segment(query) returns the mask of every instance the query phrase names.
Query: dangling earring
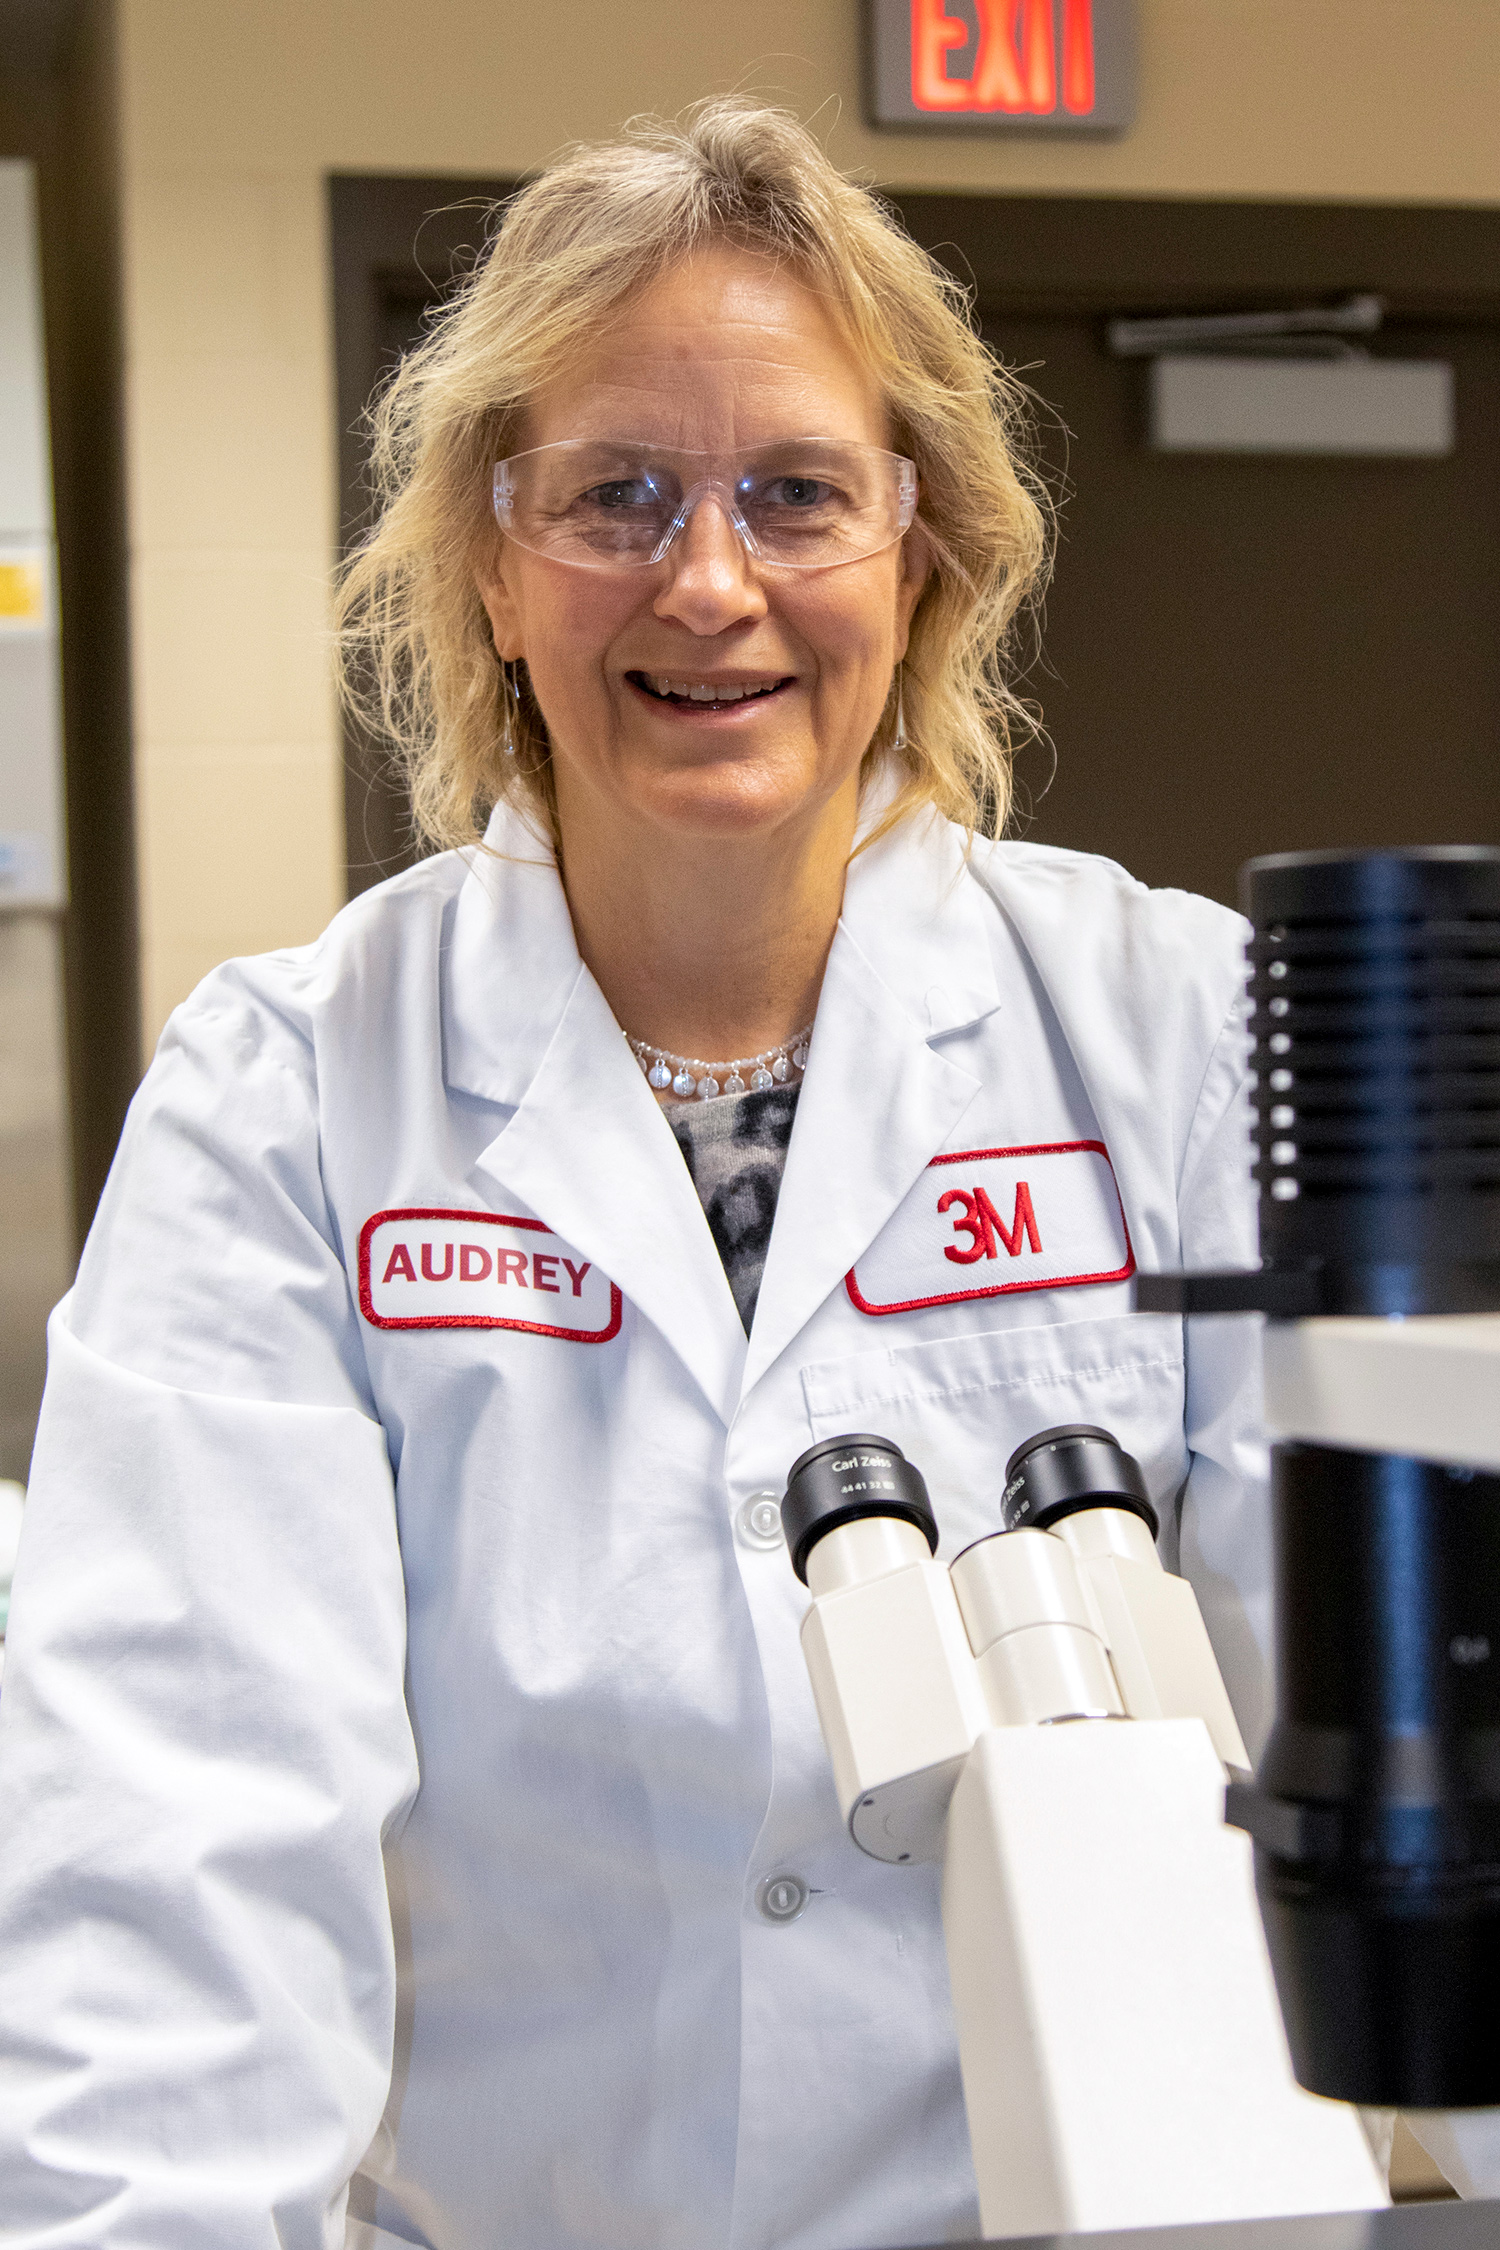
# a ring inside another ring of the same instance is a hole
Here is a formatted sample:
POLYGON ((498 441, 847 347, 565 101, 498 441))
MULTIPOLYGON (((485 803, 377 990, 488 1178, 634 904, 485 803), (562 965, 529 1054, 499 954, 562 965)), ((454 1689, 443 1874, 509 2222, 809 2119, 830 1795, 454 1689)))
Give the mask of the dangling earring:
POLYGON ((509 666, 502 660, 502 689, 504 708, 504 728, 502 740, 502 752, 505 757, 513 759, 517 756, 516 723, 519 714, 519 699, 513 684, 509 666))
POLYGON ((897 702, 896 721, 892 748, 898 754, 906 749, 907 743, 904 722, 904 663, 897 666, 897 702))

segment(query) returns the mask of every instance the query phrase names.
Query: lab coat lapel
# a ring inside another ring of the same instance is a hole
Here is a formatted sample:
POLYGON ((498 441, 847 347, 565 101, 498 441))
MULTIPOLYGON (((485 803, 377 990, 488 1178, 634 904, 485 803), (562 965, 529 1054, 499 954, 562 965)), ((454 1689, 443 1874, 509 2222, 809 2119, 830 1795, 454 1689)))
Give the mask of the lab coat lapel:
POLYGON ((1209 1052, 1223 1025, 1219 1009, 1238 997, 1238 964, 1225 990, 1211 968, 1225 957, 1222 909, 1206 901, 1176 893, 1177 911, 1167 916, 1139 912, 1140 887, 1122 876, 1114 892, 1100 888, 1094 861, 1061 854, 1030 855, 1025 846, 998 846, 977 861, 976 880, 1007 916, 1039 979, 1079 1072, 1112 1160, 1137 1256, 1145 1266, 1176 1262, 1180 1255, 1175 1229, 1175 1180, 1159 1195, 1161 1150, 1186 1147, 1201 1084, 1179 1067, 1181 1053, 1209 1052), (1183 975, 1196 941, 1205 975, 1183 975))
POLYGON ((738 1391, 745 1350, 744 1331, 702 1208, 681 1153, 592 975, 582 966, 566 1009, 527 1094, 509 1123, 478 1161, 500 1185, 518 1191, 537 1214, 611 1276, 634 1306, 660 1330, 726 1423, 738 1391))
POLYGON ((1161 1096, 1143 1062, 1153 1046, 1144 1017, 1172 1005, 1174 979, 1162 977, 1156 963, 1131 957, 1150 945, 1150 930, 1079 911, 1070 863, 1050 887, 1014 881, 1001 854, 994 853, 983 870, 982 881, 1007 915, 1045 990, 1117 1166, 1137 1147, 1149 1144, 1161 1096), (1094 995, 1115 987, 1115 1005, 1101 1010, 1094 995), (1140 973, 1120 975, 1122 960, 1140 973))
POLYGON ((878 1234, 959 1124, 981 1081, 944 1048, 944 1039, 992 1013, 1000 1001, 984 924, 986 907, 964 864, 960 833, 931 814, 918 814, 852 861, 842 914, 828 963, 745 1367, 746 1389, 768 1369, 878 1234))
POLYGON ((514 815, 497 814, 485 841, 505 858, 478 856, 460 898, 444 981, 445 1066, 449 1084, 512 1108, 511 1116, 476 1164, 503 1196, 516 1198, 611 1278, 635 1308, 657 1327, 726 1422, 740 1387, 745 1335, 687 1166, 598 986, 578 955, 560 879, 549 852, 514 815))

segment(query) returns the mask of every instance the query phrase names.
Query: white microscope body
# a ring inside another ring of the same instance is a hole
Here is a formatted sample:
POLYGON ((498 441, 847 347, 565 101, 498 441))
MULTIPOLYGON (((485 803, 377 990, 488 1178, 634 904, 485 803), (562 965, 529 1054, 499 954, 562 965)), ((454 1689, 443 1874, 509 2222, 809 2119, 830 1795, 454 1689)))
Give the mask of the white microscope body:
POLYGON ((989 2238, 1374 2208, 1388 2199, 1355 2111, 1306 2093, 1294 2083, 1254 1891, 1249 1838, 1223 1824, 1225 1772, 1249 1764, 1191 1588, 1162 1570, 1140 1471, 1102 1430, 1045 1432, 1011 1462, 1003 1531, 970 1546, 948 1569, 932 1559, 937 1534, 921 1478, 895 1447, 867 1435, 822 1443, 794 1466, 783 1511, 794 1562, 812 1594, 802 1641, 844 1816, 861 1849, 888 1862, 941 1861, 944 1928, 983 2229, 989 2238))

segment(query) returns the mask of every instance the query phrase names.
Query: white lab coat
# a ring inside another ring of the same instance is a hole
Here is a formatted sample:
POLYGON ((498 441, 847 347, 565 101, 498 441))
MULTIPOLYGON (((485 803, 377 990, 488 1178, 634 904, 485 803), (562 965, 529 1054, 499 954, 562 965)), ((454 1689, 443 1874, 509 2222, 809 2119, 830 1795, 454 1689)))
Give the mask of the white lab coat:
POLYGON ((965 2235, 976 2219, 933 1870, 865 1859, 841 1827, 797 1637, 806 1598, 784 1553, 747 1544, 736 1514, 815 1438, 861 1428, 897 1441, 926 1473, 949 1554, 994 1526, 1007 1454, 1043 1425, 1102 1422, 1140 1459, 1204 1606, 1247 1733, 1262 1728, 1269 1575, 1250 1329, 1134 1315, 1117 1260, 1122 1226, 1142 1268, 1245 1262, 1252 1249, 1242 1091, 1240 923, 1203 899, 1142 889, 1109 862, 1020 844, 975 845, 923 815, 855 859, 827 972, 752 1335, 747 1341, 682 1156, 575 944, 557 872, 518 820, 496 816, 498 852, 435 858, 350 904, 315 945, 223 967, 175 1014, 137 1101, 73 1293, 58 1310, 0 1705, 0 2232, 23 2250, 315 2250, 397 2243, 447 2250, 855 2250, 965 2235), (801 1919, 778 1927, 756 1911, 757 1883, 781 1871, 812 1889, 801 1919), (1004 1240, 960 1228, 984 1183, 1004 1240), (1039 1235, 1013 1200, 1023 1171, 1039 1235))

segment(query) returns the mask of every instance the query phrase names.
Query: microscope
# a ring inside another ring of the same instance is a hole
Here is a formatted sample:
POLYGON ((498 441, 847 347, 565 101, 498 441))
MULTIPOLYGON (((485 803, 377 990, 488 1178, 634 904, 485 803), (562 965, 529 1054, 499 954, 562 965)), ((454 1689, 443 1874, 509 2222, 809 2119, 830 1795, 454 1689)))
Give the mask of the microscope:
POLYGON ((895 1865, 935 1859, 984 2233, 997 2237, 1379 2209, 1387 2197, 1356 2110, 1404 2111, 1467 2194, 1500 2188, 1500 1919, 1500 850, 1281 855, 1245 870, 1261 1266, 1253 1272, 1138 1277, 1138 1308, 1187 1316, 1262 1313, 1276 1564, 1276 1722, 1253 1778, 1191 1589, 1159 1566, 1154 1507, 1137 1467, 1102 1429, 1043 1429, 1008 1464, 993 1533, 941 1567, 934 1513, 917 1465, 871 1433, 822 1442, 794 1464, 782 1513, 793 1563, 811 1593, 803 1646, 843 1813, 860 1848, 895 1865))
POLYGON ((1192 1590, 1159 1564, 1156 1514, 1138 1466, 1103 1428, 1072 1425, 1040 1431, 1011 1458, 997 1504, 1001 1528, 944 1566, 934 1560, 938 1527, 920 1470, 881 1437, 861 1433, 819 1443, 794 1464, 781 1510, 793 1565, 812 1595, 802 1642, 840 1802, 855 1843, 893 1866, 939 1859, 945 1937, 982 2224, 991 2238, 1381 2207, 1386 2193, 1354 2110, 1306 2094, 1293 2079, 1256 1907, 1248 1841, 1223 1823, 1226 1773, 1244 1773, 1247 1759, 1192 1590))

